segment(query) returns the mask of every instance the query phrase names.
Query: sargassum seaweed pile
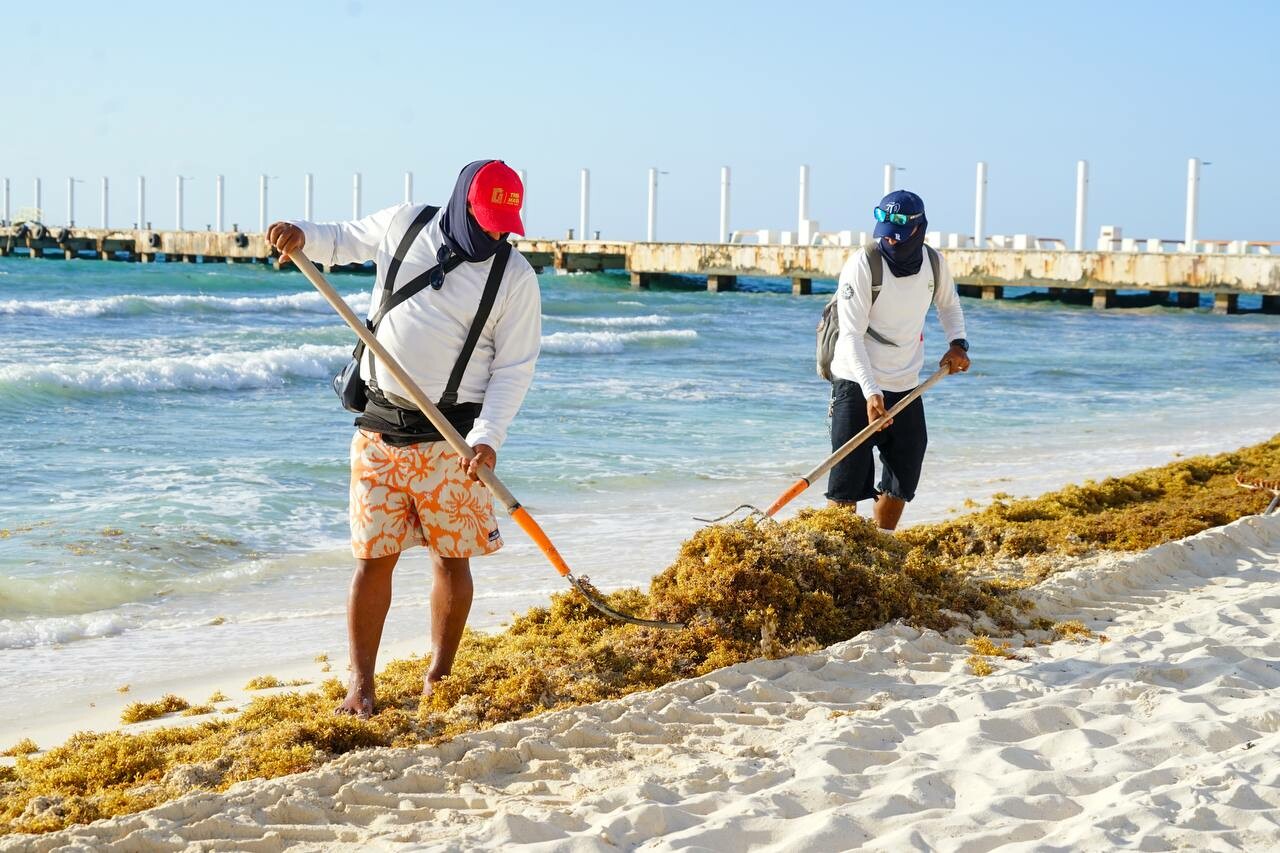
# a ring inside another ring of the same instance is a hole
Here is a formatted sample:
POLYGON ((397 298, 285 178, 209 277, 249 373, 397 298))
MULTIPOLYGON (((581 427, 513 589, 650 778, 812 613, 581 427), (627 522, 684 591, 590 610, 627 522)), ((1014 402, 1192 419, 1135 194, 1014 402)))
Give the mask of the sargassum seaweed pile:
MULTIPOLYGON (((338 755, 358 748, 436 743, 465 732, 551 710, 625 695, 764 655, 779 656, 817 649, 896 619, 943 630, 951 625, 947 612, 988 616, 1000 629, 1017 630, 1027 625, 1020 592, 1051 570, 1054 558, 1097 551, 1143 549, 1263 510, 1268 496, 1236 487, 1233 476, 1280 478, 1280 434, 1263 444, 1219 456, 1194 458, 1127 476, 1063 489, 1030 501, 1000 497, 987 508, 944 523, 912 528, 892 538, 845 509, 807 510, 782 523, 750 520, 704 528, 684 543, 675 562, 653 580, 648 594, 630 588, 607 596, 621 610, 690 623, 684 632, 659 631, 609 621, 573 592, 554 596, 549 606, 530 609, 499 634, 468 633, 453 672, 426 702, 419 696, 428 657, 393 661, 376 677, 380 712, 368 721, 332 713, 345 690, 335 678, 310 691, 258 696, 236 716, 142 732, 81 733, 42 754, 19 754, 13 766, 0 766, 0 832, 42 832, 148 807, 196 789, 223 789, 240 780, 278 776, 314 767, 338 755)), ((974 653, 980 664, 997 652, 983 646, 974 653)))

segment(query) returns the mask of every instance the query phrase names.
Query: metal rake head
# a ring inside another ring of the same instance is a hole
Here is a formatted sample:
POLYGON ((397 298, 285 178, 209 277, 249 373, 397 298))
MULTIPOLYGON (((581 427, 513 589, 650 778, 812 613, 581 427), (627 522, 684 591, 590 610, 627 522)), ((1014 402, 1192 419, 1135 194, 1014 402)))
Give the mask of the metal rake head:
POLYGON ((726 520, 745 509, 751 511, 744 517, 748 518, 759 514, 763 519, 768 517, 766 513, 753 505, 747 504, 742 504, 724 515, 714 518, 705 518, 694 516, 693 520, 708 524, 718 523, 726 520))

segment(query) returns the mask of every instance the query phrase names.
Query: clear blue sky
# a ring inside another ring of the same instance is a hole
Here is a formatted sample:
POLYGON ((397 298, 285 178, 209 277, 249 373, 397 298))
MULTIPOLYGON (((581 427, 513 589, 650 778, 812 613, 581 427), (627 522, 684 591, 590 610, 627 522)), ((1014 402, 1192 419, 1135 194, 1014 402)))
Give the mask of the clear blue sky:
POLYGON ((149 178, 148 218, 158 227, 173 227, 175 174, 191 175, 185 208, 188 228, 213 221, 213 175, 226 174, 228 222, 257 227, 257 174, 273 174, 271 218, 301 215, 303 172, 315 173, 317 219, 349 216, 351 172, 363 172, 365 211, 400 200, 403 170, 415 172, 416 199, 442 201, 462 164, 479 157, 500 157, 528 171, 531 232, 558 236, 577 223, 578 169, 592 168, 592 227, 612 238, 644 237, 647 168, 661 167, 659 239, 715 239, 720 165, 733 168, 732 227, 795 227, 798 165, 812 166, 811 214, 825 230, 868 228, 886 160, 907 167, 898 184, 925 197, 933 228, 968 232, 972 229, 975 161, 989 162, 988 233, 1072 234, 1075 160, 1091 161, 1089 242, 1101 224, 1119 224, 1129 236, 1182 236, 1187 157, 1209 160, 1201 182, 1201 237, 1280 240, 1280 113, 1275 107, 1280 4, 1232 2, 935 3, 569 2, 258 2, 210 4, 69 2, 7 5, 1 34, 8 95, 0 138, 0 175, 12 178, 15 208, 31 204, 32 177, 42 176, 48 221, 65 219, 65 177, 86 178, 77 193, 78 221, 97 224, 99 176, 111 177, 113 225, 135 220, 135 176, 149 178))

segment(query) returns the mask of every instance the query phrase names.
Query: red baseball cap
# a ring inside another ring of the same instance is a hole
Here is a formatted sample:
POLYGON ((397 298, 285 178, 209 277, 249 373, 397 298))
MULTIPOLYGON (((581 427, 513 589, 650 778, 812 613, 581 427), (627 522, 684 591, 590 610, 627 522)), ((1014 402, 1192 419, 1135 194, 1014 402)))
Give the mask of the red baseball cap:
POLYGON ((495 160, 482 167, 474 176, 467 195, 474 217, 481 228, 491 231, 515 233, 524 236, 524 227, 519 215, 523 202, 523 185, 517 173, 504 163, 495 160))

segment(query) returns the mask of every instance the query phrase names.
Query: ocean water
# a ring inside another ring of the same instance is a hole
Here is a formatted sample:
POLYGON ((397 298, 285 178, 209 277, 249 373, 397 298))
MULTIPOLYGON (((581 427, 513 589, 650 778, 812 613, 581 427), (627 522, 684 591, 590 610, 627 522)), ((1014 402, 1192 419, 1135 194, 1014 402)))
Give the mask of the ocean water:
MULTIPOLYGON (((353 427, 327 386, 354 339, 300 275, 251 266, 111 263, 8 258, 0 260, 0 467, 0 684, 23 687, 0 691, 0 740, 35 715, 85 705, 129 682, 143 696, 181 680, 249 669, 265 672, 323 653, 345 659, 344 602, 351 561, 346 542, 347 449, 353 427)), ((575 570, 606 589, 644 583, 671 561, 699 515, 717 515, 743 502, 764 505, 827 454, 827 386, 813 372, 813 330, 825 296, 792 297, 784 282, 744 281, 741 293, 708 294, 692 281, 632 292, 621 275, 542 276, 544 339, 535 382, 499 460, 499 473, 552 536, 575 570)), ((1024 300, 965 301, 974 370, 944 382, 925 399, 932 441, 920 493, 905 522, 937 519, 996 492, 1032 494, 1073 481, 1131 470, 1186 454, 1235 448, 1280 432, 1280 317, 1150 308, 1106 311, 1024 300)), ((565 586, 513 524, 503 524, 507 548, 474 566, 478 589, 471 624, 490 628, 565 586)), ((426 651, 428 576, 422 553, 410 553, 399 570, 386 641, 417 640, 426 651)), ((334 283, 358 311, 367 308, 371 276, 334 275, 334 283)), ((926 334, 930 361, 942 354, 942 334, 932 320, 926 334)), ((795 506, 820 504, 824 484, 816 484, 795 506)))

